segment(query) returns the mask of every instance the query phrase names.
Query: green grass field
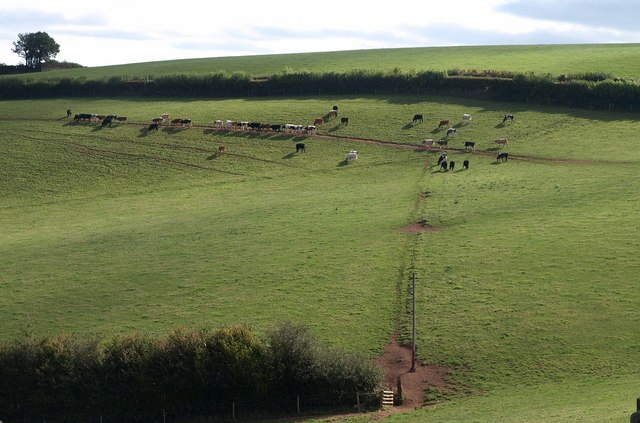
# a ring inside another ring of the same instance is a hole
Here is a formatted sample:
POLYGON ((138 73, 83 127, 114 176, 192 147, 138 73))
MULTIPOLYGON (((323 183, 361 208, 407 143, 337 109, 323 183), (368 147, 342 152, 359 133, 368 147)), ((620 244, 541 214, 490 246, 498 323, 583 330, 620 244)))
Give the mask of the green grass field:
MULTIPOLYGON (((640 122, 635 115, 437 98, 372 98, 366 97, 207 101, 84 99, 0 102, 3 155, 0 164, 0 257, 0 338, 11 339, 31 330, 42 336, 73 332, 111 335, 139 331, 160 335, 177 326, 248 324, 260 332, 286 320, 308 325, 324 343, 377 356, 395 329, 405 336, 411 323, 405 307, 409 270, 415 270, 418 281, 418 354, 423 361, 447 366, 461 389, 436 406, 388 418, 400 422, 508 422, 627 422, 639 392, 638 355, 640 351, 637 278, 640 228, 634 222, 640 202, 640 156, 637 145, 640 122), (149 119, 163 113, 192 118, 195 125, 210 125, 214 118, 309 124, 336 103, 350 125, 326 122, 315 137, 216 132, 206 127, 145 133, 149 119), (448 156, 459 164, 469 158, 470 170, 441 173, 434 165, 439 152, 405 147, 445 136, 436 126, 441 118, 449 118, 458 129, 448 156), (62 117, 67 106, 78 112, 127 114, 131 124, 104 128, 90 124, 70 124, 62 117), (497 165, 494 138, 508 137, 511 160, 497 165), (402 228, 425 218, 433 230, 409 234, 402 228), (343 139, 339 136, 374 139, 399 145, 378 145, 343 139), (361 158, 347 166, 343 161, 346 150, 358 149, 361 158), (502 126, 501 115, 513 111, 517 121, 502 126), (463 151, 463 140, 476 140, 476 152, 463 151), (293 154, 296 141, 307 145, 305 154, 293 154), (425 115, 424 123, 411 124, 415 112, 425 115), (462 113, 474 115, 470 124, 462 124, 462 113), (217 154, 217 146, 225 144, 227 153, 217 154)), ((370 415, 352 421, 370 421, 370 415)))
POLYGON ((267 76, 287 71, 344 72, 357 69, 376 70, 388 72, 397 69, 406 72, 417 70, 445 70, 458 69, 503 70, 521 72, 549 73, 555 75, 583 72, 609 72, 621 77, 640 78, 640 44, 596 44, 592 45, 533 45, 499 46, 436 47, 364 50, 351 51, 206 58, 142 63, 78 69, 60 70, 18 76, 33 80, 73 77, 91 79, 107 79, 113 76, 124 76, 134 79, 177 73, 195 73, 223 71, 230 72, 246 72, 255 76, 267 76))

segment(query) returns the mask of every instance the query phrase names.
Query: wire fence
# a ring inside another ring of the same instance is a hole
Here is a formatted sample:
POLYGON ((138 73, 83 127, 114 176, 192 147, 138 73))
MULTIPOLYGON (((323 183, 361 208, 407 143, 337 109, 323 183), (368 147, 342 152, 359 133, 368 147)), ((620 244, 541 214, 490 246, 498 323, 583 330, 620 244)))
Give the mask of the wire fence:
MULTIPOLYGON (((133 410, 123 413, 115 413, 95 411, 82 414, 84 415, 59 417, 42 415, 37 419, 29 418, 22 423, 125 423, 129 422, 142 423, 193 423, 264 421, 340 414, 363 413, 377 410, 381 408, 381 392, 354 393, 344 393, 333 398, 296 395, 273 397, 268 400, 260 401, 241 399, 231 402, 208 404, 206 408, 198 409, 171 406, 153 411, 133 410)), ((0 411, 0 423, 4 420, 0 411)))

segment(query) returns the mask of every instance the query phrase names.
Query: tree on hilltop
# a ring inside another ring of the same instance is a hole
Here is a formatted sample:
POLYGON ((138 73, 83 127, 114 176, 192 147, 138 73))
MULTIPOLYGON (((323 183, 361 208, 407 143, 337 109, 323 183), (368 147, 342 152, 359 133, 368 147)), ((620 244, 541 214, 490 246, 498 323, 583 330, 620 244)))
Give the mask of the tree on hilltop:
POLYGON ((60 45, 51 37, 45 32, 40 32, 30 33, 18 34, 18 40, 13 42, 14 47, 12 51, 25 59, 25 66, 36 71, 43 70, 43 64, 53 59, 60 52, 60 45))

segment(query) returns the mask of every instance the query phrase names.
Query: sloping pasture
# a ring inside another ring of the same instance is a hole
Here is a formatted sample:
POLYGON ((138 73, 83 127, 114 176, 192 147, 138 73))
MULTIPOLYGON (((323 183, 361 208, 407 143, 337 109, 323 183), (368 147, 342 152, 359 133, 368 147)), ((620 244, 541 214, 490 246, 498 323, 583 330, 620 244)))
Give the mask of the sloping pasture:
POLYGON ((166 102, 91 100, 0 102, 4 152, 1 165, 0 314, 2 337, 11 339, 27 329, 43 335, 70 332, 119 333, 140 330, 158 334, 179 325, 247 323, 261 330, 285 319, 310 325, 315 333, 331 344, 377 354, 397 326, 405 340, 411 322, 405 306, 409 269, 416 271, 418 282, 418 354, 422 360, 447 366, 460 391, 435 393, 455 400, 441 406, 391 418, 400 421, 593 421, 625 421, 637 395, 637 358, 640 348, 637 330, 639 228, 634 223, 640 201, 638 119, 631 115, 433 98, 403 98, 329 98, 166 102), (164 112, 209 124, 216 118, 306 124, 338 103, 339 115, 351 117, 347 127, 331 120, 321 127, 317 137, 213 131, 205 126, 146 133, 149 119, 164 112), (447 159, 457 161, 456 171, 443 172, 434 166, 439 152, 416 149, 422 139, 443 137, 436 122, 449 117, 458 131, 447 159), (127 115, 135 124, 104 128, 94 124, 70 124, 61 117, 68 106, 76 111, 127 115), (509 162, 496 163, 496 137, 509 138, 509 162), (402 228, 426 219, 430 230, 410 234, 402 228), (358 162, 344 164, 345 151, 359 150, 358 162), (461 143, 469 138, 477 141, 476 152, 464 151, 461 143), (378 145, 340 137, 377 140, 399 145, 378 145), (516 121, 502 125, 502 114, 514 112, 516 121), (294 154, 295 142, 306 142, 307 152, 294 154), (423 124, 410 122, 416 112, 425 115, 423 124), (462 112, 474 115, 470 124, 462 124, 462 112), (464 159, 471 161, 470 170, 460 170, 464 159), (223 155, 216 151, 221 143, 228 148, 223 155))
POLYGON ((249 72, 256 76, 268 76, 287 71, 302 72, 347 72, 355 70, 370 70, 388 72, 398 69, 404 72, 419 70, 450 70, 455 69, 506 70, 516 72, 550 73, 554 75, 588 72, 609 72, 622 77, 638 78, 640 44, 611 44, 472 46, 378 49, 328 52, 206 58, 183 60, 174 60, 52 71, 22 75, 17 77, 34 80, 64 78, 107 79, 114 76, 127 76, 133 79, 140 79, 179 72, 190 73, 202 73, 215 71, 236 72, 249 72))

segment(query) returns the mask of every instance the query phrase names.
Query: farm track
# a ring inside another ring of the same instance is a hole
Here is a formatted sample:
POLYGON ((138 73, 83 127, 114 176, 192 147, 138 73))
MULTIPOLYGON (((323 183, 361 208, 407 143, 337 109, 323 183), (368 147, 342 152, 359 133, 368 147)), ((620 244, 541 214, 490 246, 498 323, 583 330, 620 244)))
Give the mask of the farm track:
MULTIPOLYGON (((383 146, 391 148, 396 148, 411 149, 420 152, 438 152, 436 151, 466 153, 488 157, 495 157, 497 151, 470 151, 463 148, 424 148, 418 144, 398 143, 390 141, 356 137, 317 133, 315 134, 294 134, 297 136, 322 139, 333 141, 349 141, 383 146)), ((509 153, 509 159, 534 162, 542 162, 584 165, 632 164, 632 161, 616 160, 586 160, 561 158, 557 157, 553 158, 529 155, 522 155, 509 153)), ((232 131, 207 125, 192 125, 188 127, 169 126, 164 128, 171 128, 177 130, 198 129, 207 130, 213 132, 246 134, 250 134, 259 136, 267 134, 253 131, 232 131)), ((223 153, 226 155, 234 155, 239 157, 267 162, 282 165, 282 163, 231 153, 223 153)), ((5 120, 38 120, 56 122, 64 121, 70 123, 65 118, 53 119, 39 119, 18 118, 5 120)), ((161 144, 167 147, 174 148, 182 148, 211 153, 212 150, 202 148, 188 147, 179 147, 166 144, 161 144)), ((149 125, 141 122, 130 122, 125 125, 134 125, 143 128, 149 125)))

